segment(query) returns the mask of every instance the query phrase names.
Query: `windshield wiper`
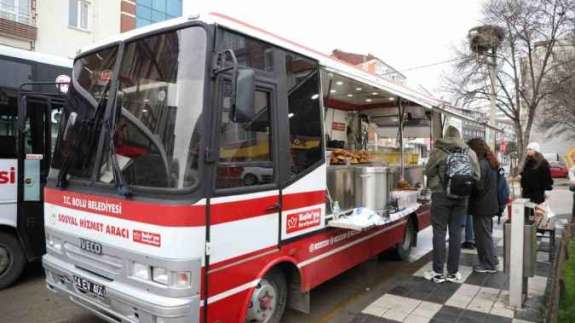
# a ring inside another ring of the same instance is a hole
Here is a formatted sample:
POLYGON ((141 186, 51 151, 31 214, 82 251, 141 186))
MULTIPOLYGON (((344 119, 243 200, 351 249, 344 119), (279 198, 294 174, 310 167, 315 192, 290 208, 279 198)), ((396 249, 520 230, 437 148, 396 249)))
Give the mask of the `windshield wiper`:
MULTIPOLYGON (((107 94, 111 85, 111 81, 108 81, 97 104, 93 117, 88 120, 81 120, 79 126, 79 130, 71 131, 77 126, 73 126, 68 130, 73 133, 70 136, 70 140, 73 140, 72 146, 83 156, 78 157, 84 162, 90 152, 91 153, 98 142, 97 138, 94 138, 101 124, 100 120, 102 120, 106 106, 105 102, 107 101, 107 94), (84 152, 80 147, 80 142, 85 140, 87 140, 89 144, 88 148, 84 152), (84 139, 84 129, 86 132, 86 136, 84 139)), ((67 175, 72 165, 73 158, 71 152, 68 152, 65 159, 62 163, 61 169, 58 175, 57 186, 64 189, 68 184, 67 175)), ((70 99, 67 104, 71 104, 70 99)))
MULTIPOLYGON (((107 134, 109 149, 109 156, 112 168, 112 172, 118 193, 125 197, 129 197, 133 195, 133 193, 126 181, 122 173, 122 171, 119 165, 115 150, 114 135, 114 131, 116 124, 118 116, 121 112, 121 103, 119 104, 120 108, 118 110, 118 105, 115 101, 112 109, 114 109, 110 115, 109 119, 105 121, 106 127, 107 134)), ((115 99, 118 100, 117 94, 115 99)))

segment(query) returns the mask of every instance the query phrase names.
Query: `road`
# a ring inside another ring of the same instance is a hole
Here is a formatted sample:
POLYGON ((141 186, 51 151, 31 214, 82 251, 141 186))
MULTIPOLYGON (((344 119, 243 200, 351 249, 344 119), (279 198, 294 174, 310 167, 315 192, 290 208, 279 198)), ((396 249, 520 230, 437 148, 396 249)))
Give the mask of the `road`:
MULTIPOLYGON (((355 268, 324 284, 313 290, 311 294, 312 303, 311 314, 306 315, 290 311, 286 312, 285 323, 318 322, 342 323, 349 322, 355 313, 359 311, 375 297, 382 294, 394 279, 401 275, 409 275, 418 269, 429 260, 429 253, 431 249, 431 230, 428 229, 420 233, 418 246, 414 251, 409 262, 394 261, 386 257, 371 261, 355 268)), ((66 300, 51 293, 45 287, 42 269, 39 264, 33 264, 27 271, 25 275, 18 285, 0 292, 0 311, 3 323, 33 323, 37 322, 78 323, 101 323, 101 320, 66 300)), ((571 213, 572 194, 560 180, 556 188, 550 195, 551 206, 558 215, 571 213)))

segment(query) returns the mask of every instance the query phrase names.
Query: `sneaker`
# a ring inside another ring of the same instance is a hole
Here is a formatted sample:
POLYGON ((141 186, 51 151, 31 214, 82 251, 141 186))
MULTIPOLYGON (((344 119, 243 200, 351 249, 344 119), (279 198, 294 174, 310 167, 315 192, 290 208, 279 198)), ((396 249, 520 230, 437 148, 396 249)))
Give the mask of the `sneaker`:
POLYGON ((489 268, 482 266, 474 266, 473 269, 474 272, 483 273, 495 273, 498 271, 495 269, 489 268))
POLYGON ((466 249, 470 250, 475 249, 475 244, 472 242, 468 242, 470 241, 462 243, 462 249, 466 249))
POLYGON ((460 283, 462 279, 462 276, 460 272, 458 272, 453 274, 449 274, 445 277, 445 281, 446 280, 450 282, 456 283, 460 283))
POLYGON ((441 273, 437 273, 433 271, 427 271, 429 272, 425 272, 424 277, 428 280, 430 280, 434 282, 435 283, 441 283, 445 282, 445 275, 441 273))

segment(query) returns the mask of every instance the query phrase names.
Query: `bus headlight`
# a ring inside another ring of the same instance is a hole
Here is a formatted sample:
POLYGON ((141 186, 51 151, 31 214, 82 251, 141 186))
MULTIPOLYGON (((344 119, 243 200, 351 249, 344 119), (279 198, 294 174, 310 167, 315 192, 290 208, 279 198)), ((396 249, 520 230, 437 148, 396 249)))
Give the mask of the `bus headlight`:
POLYGON ((159 283, 163 285, 168 285, 168 273, 167 269, 160 267, 154 267, 156 266, 152 267, 152 281, 159 283))
POLYGON ((132 269, 132 276, 144 280, 149 280, 150 278, 150 267, 147 265, 142 264, 135 262, 133 262, 132 269))
POLYGON ((61 240, 57 238, 52 235, 46 235, 46 242, 48 247, 56 251, 60 252, 62 249, 62 240, 61 240))

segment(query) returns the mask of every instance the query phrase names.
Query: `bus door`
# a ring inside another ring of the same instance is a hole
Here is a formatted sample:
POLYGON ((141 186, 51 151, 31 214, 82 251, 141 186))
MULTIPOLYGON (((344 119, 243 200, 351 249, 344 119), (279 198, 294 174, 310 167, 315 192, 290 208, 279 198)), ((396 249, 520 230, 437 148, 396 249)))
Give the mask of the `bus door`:
POLYGON ((62 100, 56 97, 20 93, 18 103, 18 123, 16 141, 16 149, 18 162, 17 183, 17 202, 18 206, 17 217, 17 230, 27 258, 33 260, 41 256, 45 251, 43 216, 43 190, 49 170, 51 157, 53 134, 57 126, 57 118, 62 106, 62 100))

